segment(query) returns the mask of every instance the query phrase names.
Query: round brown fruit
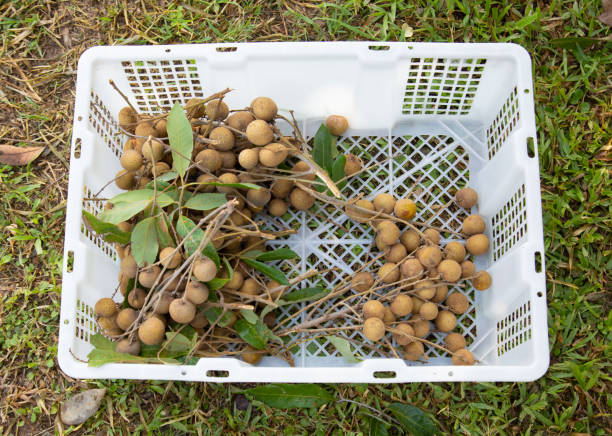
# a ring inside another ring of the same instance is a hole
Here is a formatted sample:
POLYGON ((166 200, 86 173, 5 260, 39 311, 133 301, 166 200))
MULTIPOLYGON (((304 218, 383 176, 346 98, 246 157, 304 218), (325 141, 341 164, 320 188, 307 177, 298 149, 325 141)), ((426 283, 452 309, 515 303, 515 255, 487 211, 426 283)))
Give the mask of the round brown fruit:
POLYGON ((160 252, 159 257, 161 265, 169 269, 173 269, 179 266, 182 260, 182 256, 179 250, 173 247, 164 247, 160 252))
POLYGON ((156 137, 161 138, 165 138, 168 136, 167 133, 167 120, 165 119, 158 119, 154 124, 154 128, 156 132, 156 137))
POLYGON ((263 207, 269 202, 271 198, 271 194, 269 190, 264 188, 258 189, 249 189, 246 196, 247 202, 254 206, 259 207, 263 207))
POLYGON ((185 290, 185 298, 195 305, 199 305, 203 303, 208 300, 209 295, 209 291, 207 286, 201 282, 192 280, 187 283, 185 290))
POLYGON ((186 277, 180 278, 181 274, 180 272, 175 275, 175 271, 168 271, 163 274, 161 283, 165 286, 167 285, 166 292, 178 292, 184 290, 186 283, 186 277))
POLYGON ((435 295, 431 298, 431 301, 435 303, 441 303, 446 297, 448 293, 448 286, 443 284, 436 284, 436 288, 435 286, 436 291, 435 295))
POLYGON ((151 171, 154 177, 158 177, 170 171, 170 166, 165 162, 158 162, 152 167, 151 171))
POLYGON ((353 204, 355 205, 345 205, 345 213, 352 219, 357 222, 361 223, 365 223, 371 220, 372 216, 376 215, 375 214, 374 204, 370 201, 365 199, 360 199, 353 204))
POLYGON ((454 365, 463 366, 467 366, 474 365, 475 361, 473 354, 467 349, 463 348, 458 350, 453 353, 452 360, 454 365))
POLYGON ((329 115, 326 120, 326 125, 332 135, 339 136, 345 133, 348 128, 348 121, 344 116, 340 115, 329 115))
POLYGON ((204 100, 200 98, 192 98, 187 101, 185 105, 185 109, 189 114, 190 117, 196 118, 200 118, 205 114, 205 109, 204 100))
POLYGON ((483 270, 476 273, 475 277, 470 280, 472 284, 477 290, 482 291, 486 290, 492 285, 492 280, 491 276, 488 272, 483 270))
POLYGON ((300 161, 293 166, 292 171, 294 173, 300 174, 299 176, 295 176, 296 178, 310 181, 314 181, 316 177, 312 169, 308 163, 300 161))
POLYGON ((489 245, 489 241, 487 237, 483 234, 476 234, 467 239, 466 244, 466 248, 469 253, 473 255, 480 255, 484 254, 488 251, 489 245))
POLYGON ((431 329, 431 325, 429 321, 425 320, 418 320, 418 321, 412 324, 414 331, 415 331, 414 335, 419 338, 425 338, 429 333, 431 329))
POLYGON ((389 306, 385 306, 384 309, 383 322, 387 325, 391 324, 391 323, 395 322, 396 318, 395 314, 392 311, 389 306))
POLYGON ((261 164, 267 167, 276 167, 280 164, 287 158, 288 154, 288 150, 286 146, 282 144, 278 143, 272 143, 263 147, 260 151, 259 156, 259 160, 261 164))
POLYGON ((271 128, 266 121, 262 120, 254 120, 247 126, 246 131, 246 135, 248 140, 253 144, 259 146, 263 146, 268 144, 274 140, 274 134, 271 128))
POLYGON ((116 304, 111 298, 102 298, 97 301, 94 307, 94 313, 99 316, 104 317, 111 317, 117 313, 117 309, 116 304))
POLYGON ((271 200, 268 206, 268 208, 270 215, 277 217, 279 217, 283 215, 287 212, 288 207, 286 202, 281 199, 276 198, 271 200))
POLYGON ((233 271, 233 273, 232 278, 226 283, 225 288, 232 290, 237 290, 241 288, 244 282, 244 274, 239 270, 237 269, 233 271))
POLYGON ((384 283, 392 283, 398 280, 399 276, 399 269, 397 264, 391 262, 387 262, 380 267, 378 273, 380 280, 384 283))
POLYGON ((123 129, 131 133, 135 131, 136 124, 138 120, 138 115, 136 111, 130 107, 128 106, 122 108, 119 112, 118 117, 119 126, 123 129))
POLYGON ((486 224, 483 218, 479 215, 470 215, 464 219, 462 226, 462 232, 467 235, 473 235, 481 233, 485 231, 486 224))
POLYGON ((363 306, 362 311, 364 319, 368 319, 374 317, 381 319, 385 318, 384 317, 385 308, 383 304, 379 301, 375 300, 368 300, 363 306))
POLYGON ((128 150, 124 151, 120 159, 120 163, 123 168, 128 171, 135 171, 139 169, 142 165, 142 155, 138 151, 134 150, 128 150))
POLYGON ((227 117, 229 113, 229 109, 226 103, 222 101, 218 100, 213 100, 206 105, 206 115, 209 120, 219 120, 217 121, 223 120, 227 117))
POLYGON ((385 259, 390 262, 397 263, 401 262, 406 256, 407 252, 405 247, 402 243, 398 243, 391 246, 385 256, 385 259))
POLYGON ((203 313, 199 312, 196 312, 196 313, 193 320, 191 321, 190 326, 196 329, 202 328, 208 325, 208 321, 206 317, 203 313))
POLYGON ((389 220, 383 220, 378 224, 377 231, 377 236, 381 237, 381 242, 387 245, 391 245, 395 244, 398 240, 400 235, 400 231, 396 224, 389 220))
POLYGON ((143 307, 145 301, 146 295, 144 290, 140 288, 133 288, 128 295, 128 304, 135 309, 139 309, 143 307))
POLYGON ((252 111, 256 118, 262 120, 267 121, 272 121, 277 114, 278 109, 276 103, 271 99, 267 97, 256 97, 251 103, 250 107, 252 111))
POLYGON ((160 344, 163 340, 165 335, 165 324, 159 318, 155 317, 151 317, 144 321, 140 326, 138 330, 138 336, 141 342, 147 345, 156 345, 160 344))
POLYGON ((414 278, 420 276, 424 270, 422 265, 419 260, 414 258, 410 258, 405 260, 400 267, 401 276, 404 278, 414 278))
POLYGON ((161 270, 159 266, 154 265, 140 270, 138 276, 138 281, 142 286, 146 288, 150 288, 154 285, 160 274, 161 270))
POLYGON ((314 204, 315 200, 314 196, 311 195, 300 188, 296 188, 291 191, 290 198, 291 205, 298 210, 307 210, 311 208, 314 204))
POLYGON ((411 299, 413 304, 412 313, 413 314, 418 316, 420 308, 424 302, 424 300, 416 296, 412 296, 411 299))
POLYGON ((453 313, 458 314, 463 314, 468 310, 469 306, 469 301, 465 295, 458 292, 454 292, 447 297, 446 301, 446 305, 453 313))
POLYGON ((476 205, 478 200, 478 195, 476 191, 471 188, 467 187, 461 189, 456 192, 455 196, 455 200, 458 205, 466 209, 469 209, 476 205))
POLYGON ((204 149, 197 154, 196 159, 197 166, 203 171, 215 172, 221 168, 222 164, 222 159, 220 154, 218 151, 211 149, 204 149))
POLYGON ((409 220, 413 218, 416 214, 416 209, 417 211, 416 204, 410 199, 400 199, 395 203, 394 210, 395 215, 399 218, 405 220, 409 220))
POLYGON ((234 152, 232 151, 223 151, 225 152, 220 152, 220 154, 222 161, 222 168, 227 169, 231 169, 235 168, 236 162, 236 156, 234 152))
MULTIPOLYGON (((239 183, 239 179, 235 174, 231 173, 222 173, 218 178, 218 182, 221 183, 228 184, 239 183)), ((235 192, 234 188, 225 186, 216 186, 217 190, 221 193, 229 194, 235 192)))
POLYGON ((364 292, 371 288, 374 283, 374 278, 371 273, 367 272, 359 272, 353 276, 351 283, 353 289, 359 292, 364 292))
POLYGON ((138 312, 131 308, 125 308, 120 311, 117 315, 116 322, 119 328, 125 331, 129 329, 131 325, 135 322, 138 316, 138 312))
POLYGON ((192 302, 185 300, 181 298, 175 298, 170 304, 169 309, 169 313, 171 317, 175 322, 185 324, 192 322, 195 316, 196 311, 196 307, 192 302))
POLYGON ((156 131, 154 127, 148 122, 142 122, 137 125, 134 132, 137 137, 136 140, 138 146, 142 146, 149 137, 155 137, 156 131))
POLYGON ((161 162, 164 152, 164 148, 163 144, 159 141, 155 140, 147 140, 142 147, 142 155, 147 161, 152 162, 161 162))
POLYGON ((457 241, 452 241, 447 243, 444 249, 444 254, 447 259, 453 260, 457 262, 462 262, 466 256, 466 252, 465 248, 463 244, 457 241))
POLYGON ((381 211, 384 213, 388 214, 392 213, 396 202, 395 198, 391 194, 387 193, 381 193, 374 198, 373 203, 376 211, 381 211))
POLYGON ((460 334, 455 332, 447 334, 444 341, 445 341, 446 348, 450 351, 454 353, 458 350, 466 347, 466 341, 464 337, 460 334))
POLYGON ((434 244, 439 244, 440 240, 440 236, 439 232, 434 229, 428 228, 430 229, 427 229, 423 232, 424 238, 434 244))
POLYGON ((461 267, 459 263, 454 260, 446 259, 441 261, 437 268, 437 270, 444 281, 453 283, 457 281, 461 278, 461 267))
POLYGON ((128 354, 136 356, 140 354, 141 345, 140 341, 136 339, 132 341, 128 338, 120 340, 116 345, 115 350, 116 352, 124 354, 128 354))
POLYGON ((441 262, 442 258, 442 254, 440 250, 437 246, 427 246, 420 249, 417 253, 417 257, 423 266, 427 268, 435 268, 441 262))
POLYGON ((455 315, 450 311, 446 310, 439 312, 435 320, 435 323, 439 331, 445 332, 449 332, 453 330, 457 324, 457 320, 455 315))
POLYGON ((395 297, 390 306, 392 313, 398 317, 402 317, 407 315, 411 313, 413 308, 413 302, 411 297, 404 295, 399 295, 395 297))
POLYGON ((134 185, 135 179, 135 172, 129 172, 124 169, 117 173, 114 180, 117 187, 123 190, 127 190, 131 189, 134 185))
POLYGON ((207 282, 212 280, 216 276, 217 272, 217 268, 214 262, 209 258, 204 256, 199 259, 195 261, 194 269, 193 270, 193 274, 199 281, 203 282, 207 282))
POLYGON ((430 299, 434 297, 436 292, 436 288, 435 283, 431 280, 424 280, 414 285, 414 289, 417 295, 425 299, 430 299))
POLYGON ((219 151, 227 151, 231 150, 234 146, 235 138, 232 132, 226 127, 221 126, 215 128, 211 131, 208 138, 216 142, 212 147, 219 151))
POLYGON ((420 238, 417 232, 412 229, 410 229, 403 232, 400 236, 400 241, 406 248, 408 253, 415 251, 418 247, 420 243, 420 238))
POLYGON ((262 353, 249 346, 241 353, 241 357, 243 361, 252 365, 256 365, 257 364, 261 361, 262 357, 262 353))
POLYGON ((419 311, 419 314, 426 320, 432 320, 436 318, 438 314, 438 309, 436 304, 431 302, 424 302, 419 311))
POLYGON ((154 307, 154 313, 160 315, 164 315, 168 313, 170 304, 173 300, 172 294, 165 292, 159 297, 159 299, 157 302, 154 307))
POLYGON ((276 198, 284 199, 289 195, 295 183, 291 180, 281 179, 277 179, 279 180, 275 180, 271 186, 272 195, 276 198))
POLYGON ((404 347, 403 357, 407 360, 416 361, 423 357, 424 353, 424 348, 423 344, 419 341, 415 341, 410 343, 404 347))
POLYGON ((462 274, 462 278, 465 278, 469 277, 474 276, 476 271, 475 266, 472 262, 468 260, 464 260, 461 264, 462 274))
POLYGON ((255 119, 251 113, 247 111, 240 111, 234 113, 227 118, 227 124, 234 129, 245 132, 247 125, 255 119))
POLYGON ((401 323, 397 325, 396 324, 395 328, 399 332, 394 332, 393 337, 398 344, 404 346, 414 341, 415 340, 411 337, 414 336, 414 329, 410 324, 406 323, 401 323))
POLYGON ((344 169, 345 176, 350 177, 357 173, 361 170, 363 165, 361 159, 355 155, 351 153, 345 153, 346 161, 344 169))
POLYGON ((384 336, 385 332, 385 327, 383 321, 379 318, 372 317, 365 320, 363 326, 363 333, 365 337, 371 341, 376 342, 380 340, 384 336))
POLYGON ((252 148, 250 149, 245 149, 241 151, 238 157, 238 161, 241 166, 245 169, 249 170, 254 168, 258 165, 259 161, 259 148, 252 148))
POLYGON ((216 187, 214 186, 216 185, 207 185, 204 183, 212 183, 217 181, 215 177, 213 175, 209 174, 202 174, 200 175, 199 175, 196 181, 198 184, 202 184, 197 188, 199 192, 209 193, 214 191, 216 187))
POLYGON ((259 284, 256 280, 251 278, 247 278, 243 283, 242 287, 240 288, 240 292, 249 295, 257 295, 261 292, 261 288, 259 284))

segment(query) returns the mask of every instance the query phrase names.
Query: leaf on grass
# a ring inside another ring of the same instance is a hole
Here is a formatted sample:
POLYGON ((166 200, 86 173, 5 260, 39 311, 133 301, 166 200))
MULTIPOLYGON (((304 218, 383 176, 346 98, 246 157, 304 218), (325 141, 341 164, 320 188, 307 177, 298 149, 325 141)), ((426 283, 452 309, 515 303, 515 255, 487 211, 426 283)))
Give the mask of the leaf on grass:
POLYGON ((263 252, 255 257, 256 260, 262 261, 273 261, 278 260, 291 259, 299 257, 297 253, 296 253, 290 249, 286 248, 280 248, 275 250, 267 252, 263 252))
POLYGON ((279 283, 283 285, 288 285, 290 284, 287 278, 283 272, 278 269, 265 264, 256 260, 251 259, 242 257, 241 259, 249 266, 253 268, 271 278, 279 283))
POLYGON ((578 46, 585 49, 595 44, 598 40, 594 38, 584 37, 569 37, 567 38, 562 38, 554 39, 550 41, 551 45, 562 48, 572 50, 578 46))
POLYGON ((87 211, 83 210, 83 220, 85 227, 101 236, 106 242, 116 242, 124 245, 130 243, 130 232, 123 232, 117 225, 106 222, 99 219, 95 216, 87 211))
POLYGON ((331 134, 326 125, 322 123, 315 135, 312 153, 313 160, 323 169, 329 174, 331 175, 334 156, 337 152, 335 144, 335 139, 331 134))
POLYGON ((156 221, 154 217, 144 219, 137 223, 132 232, 131 237, 131 248, 134 259, 140 268, 147 264, 153 264, 156 260, 159 248, 159 244, 156 227, 156 221))
POLYGON ((182 106, 177 101, 172 108, 168 116, 167 123, 167 127, 168 137, 173 159, 173 169, 183 178, 189 166, 193 148, 193 132, 189 121, 186 116, 182 106))
POLYGON ((396 418, 397 418, 407 431, 416 436, 431 436, 435 434, 437 430, 431 419, 421 410, 413 406, 400 403, 393 403, 388 407, 396 418))
POLYGON ((177 218, 176 231, 177 233, 184 241, 183 245, 188 257, 195 253, 206 233, 200 228, 198 228, 192 232, 196 225, 192 220, 182 215, 177 218))
POLYGON ((211 182, 210 182, 199 183, 202 185, 207 185, 224 187, 228 187, 238 189, 252 189, 256 190, 261 189, 261 186, 255 184, 249 183, 231 183, 211 182))
POLYGON ((252 324, 245 319, 239 319, 234 323, 233 327, 241 338, 254 348, 260 350, 264 349, 268 341, 267 327, 258 319, 258 323, 252 324))
POLYGON ((189 209, 202 211, 206 211, 214 209, 224 205, 227 201, 226 195, 222 193, 200 193, 193 196, 185 202, 184 207, 189 209))
POLYGON ((18 147, 4 144, 0 144, 0 163, 16 166, 26 165, 36 159, 41 154, 45 147, 18 147))
POLYGON ((372 417, 369 420, 369 426, 367 436, 387 436, 388 434, 387 428, 385 426, 380 420, 372 417))
POLYGON ((282 299, 278 301, 286 304, 316 300, 326 295, 331 291, 318 287, 309 287, 311 288, 298 289, 287 294, 283 295, 282 299))
POLYGON ((260 386, 243 391, 244 394, 269 406, 275 408, 283 409, 296 408, 317 408, 334 400, 333 396, 321 386, 314 384, 267 384, 269 385, 260 386))
POLYGON ((218 326, 222 327, 226 327, 235 319, 230 312, 226 312, 221 316, 223 309, 219 307, 210 307, 203 312, 210 324, 213 324, 219 318, 218 326))
POLYGON ((162 347, 170 353, 182 353, 186 352, 190 350, 192 345, 192 341, 183 334, 169 331, 170 332, 166 332, 166 342, 162 347))
POLYGON ((602 14, 598 16, 598 19, 603 23, 609 26, 612 26, 612 0, 603 0, 602 3, 603 8, 602 9, 602 14))
POLYGON ((259 317, 257 316, 253 310, 245 309, 240 309, 240 312, 244 319, 248 321, 251 324, 255 324, 259 321, 259 317))
POLYGON ((514 24, 514 29, 519 30, 524 28, 528 26, 534 22, 539 19, 539 13, 535 12, 530 15, 525 16, 514 24))
POLYGON ((333 344, 343 357, 348 363, 357 363, 362 361, 356 357, 353 352, 350 343, 347 339, 332 335, 325 337, 329 342, 333 344))

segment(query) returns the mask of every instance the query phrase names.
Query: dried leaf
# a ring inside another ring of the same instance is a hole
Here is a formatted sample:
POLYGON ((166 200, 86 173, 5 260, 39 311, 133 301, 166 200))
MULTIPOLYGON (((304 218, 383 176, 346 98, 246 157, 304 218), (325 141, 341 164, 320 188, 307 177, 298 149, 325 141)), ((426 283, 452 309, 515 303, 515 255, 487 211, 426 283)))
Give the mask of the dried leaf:
POLYGON ((66 425, 79 425, 86 421, 97 412, 107 389, 90 389, 74 396, 61 405, 61 421, 66 425))
POLYGON ((2 144, 0 144, 0 163, 17 166, 26 165, 36 159, 41 154, 45 147, 19 147, 2 144))
POLYGON ((603 6, 602 13, 598 18, 601 22, 609 26, 612 26, 612 0, 603 0, 602 5, 603 6))

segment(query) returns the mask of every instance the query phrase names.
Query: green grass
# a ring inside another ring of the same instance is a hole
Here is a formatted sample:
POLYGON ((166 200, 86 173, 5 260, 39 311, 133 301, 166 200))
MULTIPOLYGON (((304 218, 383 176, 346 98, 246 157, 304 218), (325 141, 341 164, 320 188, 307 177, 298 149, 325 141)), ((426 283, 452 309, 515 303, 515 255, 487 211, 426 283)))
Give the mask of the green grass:
POLYGON ((57 155, 68 160, 76 62, 80 53, 91 45, 272 40, 486 41, 513 42, 523 45, 532 55, 534 77, 545 236, 547 289, 551 367, 544 377, 533 383, 481 383, 326 386, 330 391, 382 410, 389 401, 407 402, 428 412, 443 432, 457 434, 607 434, 611 433, 610 347, 612 317, 608 271, 612 270, 610 161, 611 157, 610 100, 610 29, 596 19, 601 12, 601 1, 516 2, 515 7, 494 1, 359 1, 313 4, 286 2, 199 2, 169 3, 163 8, 153 1, 134 2, 125 10, 122 2, 108 2, 108 6, 91 6, 90 2, 49 3, 11 0, 0 5, 0 141, 18 139, 48 143, 55 149, 26 168, 0 167, 0 229, 4 242, 0 247, 0 303, 2 400, 0 404, 0 429, 7 434, 61 431, 57 418, 58 403, 85 387, 105 387, 109 390, 100 410, 77 433, 123 434, 238 433, 269 434, 359 434, 364 431, 364 410, 348 402, 328 405, 319 410, 279 411, 254 403, 246 412, 235 408, 236 392, 246 386, 218 384, 110 381, 77 382, 61 374, 55 360, 59 315, 64 212, 62 208, 67 186, 67 170, 57 155), (555 39, 578 37, 583 48, 566 48, 555 39))

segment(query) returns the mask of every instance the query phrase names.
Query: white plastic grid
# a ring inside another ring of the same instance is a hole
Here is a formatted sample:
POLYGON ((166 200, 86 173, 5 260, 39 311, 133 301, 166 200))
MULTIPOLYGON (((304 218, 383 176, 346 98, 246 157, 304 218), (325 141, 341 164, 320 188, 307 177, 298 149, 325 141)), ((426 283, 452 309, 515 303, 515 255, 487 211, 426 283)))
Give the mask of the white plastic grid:
POLYGON ((527 236, 527 214, 526 203, 525 186, 523 183, 492 219, 493 255, 494 262, 499 259, 520 241, 527 236))
POLYGON ((512 312, 506 317, 497 323, 497 356, 500 357, 505 353, 519 346, 532 338, 531 302, 528 300, 519 306, 516 310, 512 312))
POLYGON ((513 89, 490 126, 486 129, 486 133, 488 148, 488 152, 489 160, 493 158, 518 123, 520 117, 518 103, 518 92, 516 87, 513 89))
POLYGON ((482 58, 471 59, 453 58, 422 58, 416 57, 411 59, 404 99, 402 113, 406 115, 467 115, 474 101, 475 95, 484 71, 486 59, 482 58))
POLYGON ((92 128, 97 132, 99 137, 111 150, 117 157, 120 157, 123 149, 123 143, 125 135, 121 132, 115 115, 111 114, 99 96, 92 90, 89 108, 89 121, 92 128))
POLYGON ((80 339, 86 342, 89 342, 89 336, 99 331, 97 324, 94 320, 94 315, 93 308, 85 303, 83 300, 78 299, 76 307, 77 307, 75 332, 76 338, 80 339))
MULTIPOLYGON (((117 260, 117 253, 113 245, 107 242, 95 232, 92 232, 81 222, 81 232, 87 238, 98 248, 113 261, 117 260)), ((104 202, 98 199, 92 200, 95 194, 89 187, 85 186, 83 188, 83 195, 82 208, 96 216, 103 210, 104 202)))

